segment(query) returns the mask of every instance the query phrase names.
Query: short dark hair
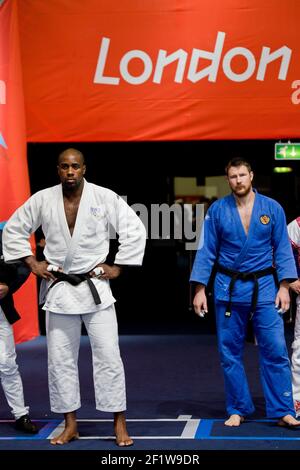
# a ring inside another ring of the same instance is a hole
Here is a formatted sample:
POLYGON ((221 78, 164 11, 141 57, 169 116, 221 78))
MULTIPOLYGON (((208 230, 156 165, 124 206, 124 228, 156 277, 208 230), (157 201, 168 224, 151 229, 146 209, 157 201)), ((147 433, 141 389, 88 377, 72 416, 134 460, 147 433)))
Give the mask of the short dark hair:
POLYGON ((232 158, 228 163, 225 168, 225 174, 228 175, 228 172, 231 167, 235 167, 246 166, 249 171, 249 173, 253 171, 252 170, 250 163, 246 160, 240 157, 234 157, 236 158, 232 158))
POLYGON ((60 153, 58 157, 57 162, 58 166, 60 164, 60 160, 65 156, 70 154, 74 154, 80 157, 81 160, 83 165, 85 165, 85 160, 84 156, 82 152, 76 149, 72 148, 69 148, 60 153))

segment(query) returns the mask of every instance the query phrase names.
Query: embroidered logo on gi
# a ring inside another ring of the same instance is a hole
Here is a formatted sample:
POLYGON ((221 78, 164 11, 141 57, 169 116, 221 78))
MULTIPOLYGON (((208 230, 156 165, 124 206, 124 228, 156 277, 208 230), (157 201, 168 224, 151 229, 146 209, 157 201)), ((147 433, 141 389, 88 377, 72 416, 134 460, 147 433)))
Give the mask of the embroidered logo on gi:
POLYGON ((266 215, 262 215, 260 218, 261 223, 265 225, 267 225, 270 221, 270 217, 266 215))
POLYGON ((100 207, 90 207, 90 211, 91 215, 95 217, 95 218, 99 220, 100 219, 102 215, 102 211, 100 207))

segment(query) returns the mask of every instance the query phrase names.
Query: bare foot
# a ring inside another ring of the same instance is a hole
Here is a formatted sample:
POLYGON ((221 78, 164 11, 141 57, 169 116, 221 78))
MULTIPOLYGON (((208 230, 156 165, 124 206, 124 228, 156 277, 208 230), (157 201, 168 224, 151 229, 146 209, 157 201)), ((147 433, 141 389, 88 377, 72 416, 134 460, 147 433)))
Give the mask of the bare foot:
POLYGON ((125 416, 123 412, 119 412, 114 414, 114 429, 116 437, 116 444, 119 446, 129 446, 133 445, 133 441, 129 436, 127 431, 126 424, 125 416))
POLYGON ((51 439, 50 443, 54 445, 58 444, 61 445, 71 442, 73 440, 79 439, 79 435, 78 432, 74 432, 74 431, 67 428, 65 428, 65 430, 59 435, 51 439))
POLYGON ((279 426, 291 428, 296 428, 300 426, 300 421, 298 421, 291 415, 286 415, 279 419, 278 424, 279 426))
POLYGON ((59 435, 51 439, 50 443, 53 445, 60 444, 58 445, 63 445, 72 441, 72 440, 79 439, 79 434, 77 428, 76 412, 66 412, 68 413, 64 413, 65 423, 65 428, 63 432, 59 435))
POLYGON ((242 424, 244 420, 244 417, 240 415, 236 414, 234 414, 230 416, 228 420, 225 421, 224 425, 228 426, 232 426, 237 427, 241 425, 239 424, 242 424))

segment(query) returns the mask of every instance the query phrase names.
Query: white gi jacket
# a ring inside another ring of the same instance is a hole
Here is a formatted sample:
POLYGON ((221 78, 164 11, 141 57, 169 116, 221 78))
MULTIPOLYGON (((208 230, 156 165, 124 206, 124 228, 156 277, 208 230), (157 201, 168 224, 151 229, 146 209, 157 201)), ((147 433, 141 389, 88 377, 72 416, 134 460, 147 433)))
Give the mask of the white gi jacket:
MULTIPOLYGON (((3 252, 5 261, 10 262, 33 254, 29 240, 30 235, 41 225, 45 238, 46 244, 44 252, 45 259, 51 264, 61 267, 65 273, 71 273, 80 274, 90 272, 98 263, 104 263, 108 254, 110 239, 119 235, 119 247, 115 259, 115 263, 121 265, 141 265, 145 248, 146 230, 140 219, 124 200, 111 190, 89 183, 84 179, 84 186, 79 206, 74 230, 71 237, 65 214, 62 188, 61 184, 39 191, 31 197, 14 213, 5 226, 3 234, 3 252)), ((50 283, 45 282, 41 289, 41 302, 47 293, 44 309, 57 313, 67 313, 78 314, 94 312, 100 308, 106 308, 115 301, 111 292, 109 281, 98 279, 93 279, 101 300, 100 307, 95 304, 87 283, 83 282, 77 286, 73 286, 66 282, 60 282, 47 292, 50 283)))

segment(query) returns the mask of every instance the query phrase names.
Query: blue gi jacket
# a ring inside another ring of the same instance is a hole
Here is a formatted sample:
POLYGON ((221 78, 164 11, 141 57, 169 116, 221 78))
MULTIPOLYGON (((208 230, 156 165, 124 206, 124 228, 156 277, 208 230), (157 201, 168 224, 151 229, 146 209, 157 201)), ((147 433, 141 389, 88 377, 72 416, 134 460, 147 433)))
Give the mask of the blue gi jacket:
MULTIPOLYGON (((215 261, 226 268, 243 272, 252 272, 275 266, 279 282, 283 280, 293 281, 298 278, 293 255, 287 232, 285 215, 282 207, 274 199, 261 195, 255 190, 255 199, 248 234, 245 233, 235 200, 232 194, 221 199, 212 204, 207 213, 202 229, 199 247, 195 259, 190 280, 207 285, 215 261)), ((258 303, 265 302, 274 302, 277 289, 272 275, 267 275, 258 279, 259 286, 258 303)), ((232 297, 233 302, 251 303, 253 280, 243 281, 237 279, 232 297)), ((229 301, 229 286, 231 278, 225 274, 217 273, 214 283, 214 293, 216 301, 229 301)))

